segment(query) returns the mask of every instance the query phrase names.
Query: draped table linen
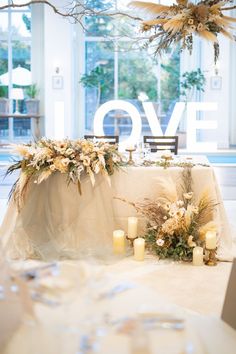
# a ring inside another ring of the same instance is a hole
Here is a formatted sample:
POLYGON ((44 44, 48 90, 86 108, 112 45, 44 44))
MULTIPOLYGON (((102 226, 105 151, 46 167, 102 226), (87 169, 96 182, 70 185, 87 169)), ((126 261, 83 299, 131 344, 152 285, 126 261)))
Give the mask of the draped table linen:
MULTIPOLYGON (((166 169, 158 166, 128 166, 116 171, 110 178, 111 185, 109 185, 107 179, 100 175, 96 176, 96 183, 93 187, 88 177, 81 182, 82 190, 82 195, 79 194, 77 186, 73 183, 67 184, 65 175, 58 173, 53 174, 45 181, 38 185, 32 180, 27 192, 23 208, 19 212, 13 200, 10 201, 1 229, 1 237, 9 256, 15 258, 39 258, 44 260, 66 258, 76 258, 81 255, 93 254, 103 257, 111 253, 112 231, 121 228, 127 231, 127 216, 137 215, 134 208, 116 198, 123 198, 131 202, 141 201, 145 198, 155 199, 164 194, 165 189, 168 190, 169 182, 173 180, 179 190, 182 180, 183 167, 171 167, 166 169)), ((217 204, 215 208, 214 219, 217 225, 219 246, 217 255, 222 259, 232 260, 232 237, 215 174, 213 168, 197 165, 192 168, 193 192, 196 199, 200 198, 201 193, 207 190, 211 199, 217 204)), ((190 162, 208 163, 204 157, 197 157, 190 162)), ((143 234, 145 224, 142 220, 139 224, 139 235, 143 234)))

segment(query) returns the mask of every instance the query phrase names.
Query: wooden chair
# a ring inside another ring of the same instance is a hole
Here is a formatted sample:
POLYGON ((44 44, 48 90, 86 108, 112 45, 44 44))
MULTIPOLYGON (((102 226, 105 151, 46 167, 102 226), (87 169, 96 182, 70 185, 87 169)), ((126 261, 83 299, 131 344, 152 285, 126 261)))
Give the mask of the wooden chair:
POLYGON ((84 139, 89 140, 93 140, 95 137, 95 139, 107 142, 110 144, 117 144, 118 146, 119 142, 119 136, 115 135, 114 136, 112 135, 101 136, 89 135, 84 135, 84 139))
POLYGON ((169 150, 175 154, 176 156, 178 152, 178 136, 143 136, 143 142, 150 145, 151 151, 152 152, 156 152, 162 150, 169 150))
POLYGON ((224 321, 236 330, 236 308, 235 304, 236 298, 236 258, 234 258, 229 279, 227 288, 221 317, 223 321, 224 321))

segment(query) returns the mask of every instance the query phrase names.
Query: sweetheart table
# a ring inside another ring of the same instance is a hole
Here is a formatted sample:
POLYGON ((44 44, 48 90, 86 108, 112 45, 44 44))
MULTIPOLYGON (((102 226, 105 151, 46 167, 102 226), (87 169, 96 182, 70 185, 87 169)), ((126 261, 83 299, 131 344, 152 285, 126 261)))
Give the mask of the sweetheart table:
MULTIPOLYGON (((122 229, 127 230, 127 217, 137 215, 134 207, 116 198, 121 198, 131 202, 141 201, 145 198, 154 199, 162 195, 168 187, 168 182, 173 180, 177 187, 181 185, 181 181, 183 168, 177 167, 164 168, 159 166, 146 166, 138 165, 123 167, 110 176, 110 184, 107 178, 100 175, 96 176, 95 187, 91 184, 90 179, 86 178, 81 182, 82 194, 78 192, 77 185, 72 183, 68 185, 65 175, 58 172, 53 174, 46 180, 39 184, 31 182, 28 188, 23 208, 19 211, 11 199, 1 229, 1 237, 9 256, 15 258, 35 258, 47 260, 54 259, 75 258, 79 256, 91 254, 103 257, 111 253, 112 233, 114 229, 122 229)), ((209 162, 205 157, 196 157, 190 162, 201 163, 192 168, 193 191, 195 198, 199 198, 201 193, 206 190, 216 205, 214 219, 217 225, 219 242, 218 255, 221 259, 231 259, 232 237, 224 208, 217 181, 212 167, 203 165, 209 162)), ((139 234, 142 235, 143 229, 143 222, 140 218, 139 229, 139 234)))

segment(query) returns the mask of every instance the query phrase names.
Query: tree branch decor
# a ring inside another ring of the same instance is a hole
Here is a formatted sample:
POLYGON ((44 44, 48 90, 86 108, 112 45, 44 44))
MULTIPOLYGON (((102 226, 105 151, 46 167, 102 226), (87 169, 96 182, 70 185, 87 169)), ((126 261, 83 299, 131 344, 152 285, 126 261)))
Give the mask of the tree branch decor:
POLYGON ((142 22, 142 32, 146 32, 150 33, 147 44, 153 43, 155 40, 155 53, 159 54, 168 49, 172 44, 181 43, 181 49, 187 48, 191 54, 192 50, 193 44, 193 36, 196 35, 208 41, 212 42, 214 49, 214 59, 216 63, 219 56, 219 50, 218 35, 221 34, 233 40, 236 40, 230 31, 232 28, 232 22, 236 22, 235 18, 224 15, 222 12, 236 8, 236 6, 226 7, 224 5, 231 3, 231 0, 222 1, 220 0, 203 0, 195 4, 187 0, 177 0, 177 3, 170 6, 166 6, 149 2, 132 1, 129 6, 149 15, 151 19, 142 22))
POLYGON ((180 43, 181 50, 186 49, 191 53, 193 46, 193 37, 196 35, 208 41, 212 42, 214 50, 214 59, 216 63, 219 56, 219 50, 218 35, 221 34, 230 39, 235 41, 235 38, 231 32, 233 28, 231 23, 236 22, 236 18, 224 15, 225 11, 236 9, 236 5, 229 6, 234 0, 201 0, 195 4, 187 0, 176 0, 176 4, 167 6, 150 2, 136 1, 132 1, 129 5, 130 11, 125 11, 114 10, 109 6, 104 9, 99 9, 93 8, 91 1, 82 0, 72 1, 68 1, 67 5, 60 7, 54 5, 51 1, 39 0, 23 1, 20 3, 13 0, 8 4, 0 5, 0 11, 10 8, 21 8, 28 6, 39 4, 43 4, 50 7, 57 15, 67 19, 72 23, 78 23, 86 30, 84 18, 89 17, 107 17, 111 18, 120 17, 125 17, 141 23, 141 31, 146 35, 141 37, 130 38, 130 40, 142 42, 145 40, 145 47, 152 44, 155 49, 155 54, 161 54, 167 50, 171 45, 180 43), (133 12, 134 8, 138 13, 137 17, 133 12), (143 18, 148 16, 147 21, 143 18))

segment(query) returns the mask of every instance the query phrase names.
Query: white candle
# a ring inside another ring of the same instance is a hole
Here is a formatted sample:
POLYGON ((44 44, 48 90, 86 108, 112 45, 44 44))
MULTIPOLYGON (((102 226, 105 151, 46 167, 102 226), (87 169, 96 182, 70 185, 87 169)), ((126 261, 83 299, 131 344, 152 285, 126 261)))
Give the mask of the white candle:
POLYGON ((137 217, 128 217, 128 238, 133 239, 135 239, 137 237, 137 233, 138 219, 137 217))
POLYGON ((116 254, 124 254, 125 252, 125 234, 123 230, 114 230, 113 233, 113 252, 116 254))
POLYGON ((201 247, 194 247, 193 252, 193 257, 192 262, 194 266, 199 266, 203 265, 203 248, 201 247))
POLYGON ((206 245, 206 249, 210 250, 212 249, 216 249, 216 232, 212 231, 208 231, 206 234, 205 239, 206 245))
POLYGON ((134 240, 134 259, 138 261, 143 261, 144 259, 145 244, 145 240, 142 238, 138 238, 134 240))

